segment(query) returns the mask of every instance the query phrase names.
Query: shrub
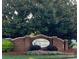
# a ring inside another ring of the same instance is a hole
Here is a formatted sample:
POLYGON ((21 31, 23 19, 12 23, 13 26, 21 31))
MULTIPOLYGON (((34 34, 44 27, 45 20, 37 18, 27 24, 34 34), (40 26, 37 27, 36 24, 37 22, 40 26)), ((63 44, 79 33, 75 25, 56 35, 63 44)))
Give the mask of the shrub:
POLYGON ((30 55, 64 55, 64 53, 63 52, 55 51, 47 51, 37 50, 35 51, 29 51, 25 54, 30 55))
POLYGON ((49 45, 47 48, 47 50, 52 51, 57 51, 57 48, 55 46, 49 45))
POLYGON ((77 44, 76 40, 71 40, 70 45, 69 43, 69 48, 77 48, 77 44))
POLYGON ((12 50, 13 50, 14 46, 12 42, 10 40, 4 39, 2 41, 2 51, 4 52, 8 52, 12 50))
POLYGON ((39 50, 41 47, 37 45, 34 45, 33 47, 33 44, 30 48, 30 51, 35 50, 39 50))

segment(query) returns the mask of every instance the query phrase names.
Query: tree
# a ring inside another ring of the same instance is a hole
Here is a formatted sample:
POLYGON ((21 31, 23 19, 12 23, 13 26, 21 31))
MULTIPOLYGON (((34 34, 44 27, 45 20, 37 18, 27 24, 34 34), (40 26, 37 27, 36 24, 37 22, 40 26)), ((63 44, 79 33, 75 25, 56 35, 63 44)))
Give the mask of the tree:
POLYGON ((77 29, 76 28, 77 22, 76 15, 77 17, 76 13, 78 12, 76 12, 77 6, 76 8, 76 3, 73 4, 72 2, 74 1, 66 0, 31 0, 33 1, 29 0, 17 0, 19 1, 15 0, 3 0, 3 13, 2 11, 3 19, 3 37, 5 37, 7 35, 12 35, 12 37, 16 37, 21 36, 28 35, 32 33, 36 34, 34 35, 38 34, 42 34, 50 36, 54 36, 53 35, 66 39, 76 38, 76 33, 77 29))

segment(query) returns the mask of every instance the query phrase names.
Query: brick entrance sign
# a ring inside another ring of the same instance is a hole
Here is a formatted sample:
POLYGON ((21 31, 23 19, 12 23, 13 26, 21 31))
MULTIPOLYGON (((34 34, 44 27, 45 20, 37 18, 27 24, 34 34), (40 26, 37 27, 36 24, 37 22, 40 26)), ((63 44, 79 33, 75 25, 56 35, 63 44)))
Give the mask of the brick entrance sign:
MULTIPOLYGON (((9 54, 16 55, 20 55, 28 53, 30 48, 33 44, 35 44, 39 45, 37 44, 39 43, 41 47, 41 48, 44 47, 44 49, 48 48, 45 46, 48 46, 50 43, 51 47, 53 46, 57 48, 56 52, 57 51, 62 52, 65 54, 77 54, 77 49, 69 48, 68 47, 68 41, 66 40, 61 39, 55 36, 49 37, 50 36, 41 35, 37 35, 35 36, 28 36, 20 37, 13 39, 12 40, 14 44, 14 47, 13 51, 8 53, 9 54), (37 41, 39 42, 38 43, 37 43, 36 41, 37 41), (45 42, 46 42, 46 43, 45 44, 45 42), (47 43, 48 43, 48 44, 47 45, 47 43), (39 41, 40 43, 41 42, 40 44, 39 41)), ((40 49, 42 50, 37 50, 38 52, 41 51, 43 52, 41 53, 45 52, 45 50, 44 50, 40 49)), ((4 53, 2 54, 7 54, 5 53, 4 53)), ((47 51, 48 51, 47 49, 46 52, 47 51)))
MULTIPOLYGON (((27 52, 30 48, 32 46, 32 42, 37 39, 45 39, 49 41, 51 45, 55 46, 57 49, 57 51, 64 52, 65 52, 69 51, 68 46, 68 41, 67 40, 63 40, 55 36, 50 37, 48 36, 42 35, 38 35, 36 36, 31 36, 33 37, 29 36, 19 37, 12 40, 14 44, 15 47, 14 50, 17 54, 18 53, 24 54, 27 53, 27 52)), ((72 50, 71 52, 73 52, 72 50)))

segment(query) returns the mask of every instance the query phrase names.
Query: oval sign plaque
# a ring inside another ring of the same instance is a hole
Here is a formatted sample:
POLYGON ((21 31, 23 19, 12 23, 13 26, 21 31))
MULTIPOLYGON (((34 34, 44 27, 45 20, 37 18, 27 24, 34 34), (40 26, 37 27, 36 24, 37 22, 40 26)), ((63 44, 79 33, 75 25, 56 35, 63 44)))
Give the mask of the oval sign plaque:
POLYGON ((32 43, 34 45, 38 45, 42 48, 49 46, 50 42, 46 39, 40 38, 39 39, 35 39, 32 43))

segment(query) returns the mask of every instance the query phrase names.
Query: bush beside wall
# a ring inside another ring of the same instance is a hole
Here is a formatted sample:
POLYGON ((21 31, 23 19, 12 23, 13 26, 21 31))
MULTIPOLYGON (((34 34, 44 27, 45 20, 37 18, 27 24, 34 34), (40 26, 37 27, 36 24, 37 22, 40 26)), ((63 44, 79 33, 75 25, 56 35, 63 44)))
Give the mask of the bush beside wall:
POLYGON ((13 50, 14 46, 14 45, 11 40, 3 39, 2 42, 2 52, 8 52, 13 50))

